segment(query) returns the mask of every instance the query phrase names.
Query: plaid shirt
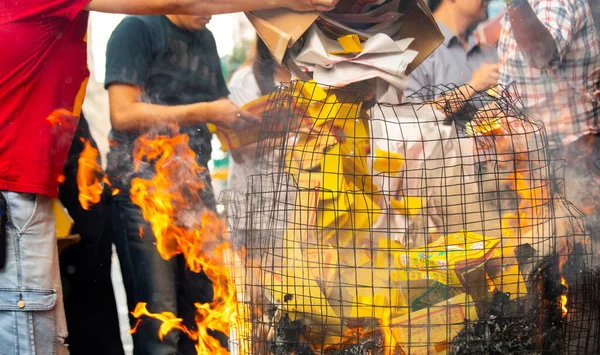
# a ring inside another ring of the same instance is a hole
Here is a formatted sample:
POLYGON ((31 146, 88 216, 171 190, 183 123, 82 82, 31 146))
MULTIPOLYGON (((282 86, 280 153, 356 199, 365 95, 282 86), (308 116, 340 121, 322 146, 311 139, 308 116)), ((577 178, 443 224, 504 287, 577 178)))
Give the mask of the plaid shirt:
POLYGON ((598 133, 598 110, 595 106, 593 98, 594 85, 600 80, 600 42, 588 0, 528 0, 537 17, 549 31, 554 39, 560 57, 547 68, 540 70, 531 67, 519 48, 512 34, 508 13, 505 17, 498 47, 500 62, 500 83, 507 84, 515 82, 524 104, 528 110, 543 120, 547 130, 550 147, 554 149, 573 141, 588 133, 598 133))

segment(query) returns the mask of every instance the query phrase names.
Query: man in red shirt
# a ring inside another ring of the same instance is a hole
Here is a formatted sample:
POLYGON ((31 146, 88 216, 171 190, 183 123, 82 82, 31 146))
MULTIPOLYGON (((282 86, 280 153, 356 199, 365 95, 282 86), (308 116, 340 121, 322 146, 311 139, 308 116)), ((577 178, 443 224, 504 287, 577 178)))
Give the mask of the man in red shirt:
POLYGON ((3 53, 0 57, 0 197, 6 201, 8 218, 6 229, 6 248, 0 252, 6 253, 6 262, 0 273, 0 350, 12 354, 67 354, 65 343, 66 330, 54 232, 55 228, 50 198, 57 197, 59 180, 80 113, 89 72, 86 67, 86 37, 88 10, 119 13, 144 14, 175 13, 201 15, 253 10, 264 8, 286 7, 301 11, 332 9, 337 0, 90 0, 21 0, 0 2, 0 35, 3 53))

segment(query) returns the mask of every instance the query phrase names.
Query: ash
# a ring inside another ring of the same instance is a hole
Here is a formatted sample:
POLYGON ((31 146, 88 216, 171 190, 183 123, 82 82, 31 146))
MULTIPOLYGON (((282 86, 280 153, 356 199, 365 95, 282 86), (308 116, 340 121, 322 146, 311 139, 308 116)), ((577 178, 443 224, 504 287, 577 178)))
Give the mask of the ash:
POLYGON ((315 355, 306 341, 302 341, 306 332, 306 326, 299 320, 292 321, 287 314, 284 314, 276 325, 274 338, 269 345, 270 354, 277 355, 287 355, 291 354, 298 355, 315 355))
POLYGON ((384 355, 384 346, 383 335, 380 331, 376 330, 373 332, 366 335, 359 339, 352 339, 350 343, 342 344, 339 350, 331 352, 325 352, 326 355, 384 355))
MULTIPOLYGON (((270 354, 275 355, 315 355, 315 353, 304 339, 307 331, 306 327, 301 320, 292 321, 287 314, 284 314, 275 328, 275 335, 273 339, 269 344, 270 354)), ((384 355, 384 346, 383 335, 379 329, 374 331, 359 338, 352 338, 341 344, 339 347, 322 350, 324 355, 384 355)))
POLYGON ((542 324, 534 312, 525 312, 526 305, 518 301, 510 301, 510 294, 504 293, 497 293, 482 318, 474 323, 468 321, 464 329, 452 341, 451 355, 476 355, 487 354, 491 355, 512 354, 527 354, 536 353, 536 349, 543 348, 543 353, 554 354, 560 353, 564 341, 562 311, 556 302, 550 302, 544 309, 542 324), (536 334, 536 329, 544 329, 543 334, 536 334), (507 312, 508 308, 512 308, 511 312, 507 312), (514 316, 521 313, 523 316, 514 316))

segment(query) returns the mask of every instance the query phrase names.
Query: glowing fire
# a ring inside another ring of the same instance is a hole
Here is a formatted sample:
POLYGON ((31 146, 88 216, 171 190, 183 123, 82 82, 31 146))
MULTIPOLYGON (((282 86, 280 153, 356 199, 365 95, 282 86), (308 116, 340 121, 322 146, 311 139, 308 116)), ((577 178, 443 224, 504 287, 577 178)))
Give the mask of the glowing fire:
MULTIPOLYGON (((566 294, 562 294, 560 297, 560 304, 562 312, 562 316, 565 317, 567 316, 568 312, 568 310, 566 306, 568 301, 567 296, 566 294)), ((561 277, 561 284, 566 287, 568 287, 568 286, 564 277, 561 277)))
POLYGON ((65 129, 74 130, 77 124, 78 117, 74 116, 72 112, 64 109, 57 109, 50 114, 47 118, 47 120, 50 125, 55 132, 60 129, 65 128, 65 129))
MULTIPOLYGON (((513 172, 508 175, 507 183, 510 189, 516 192, 519 198, 519 204, 515 213, 505 213, 502 218, 502 234, 506 237, 514 237, 518 235, 518 230, 524 228, 531 227, 535 220, 542 213, 541 208, 545 203, 548 203, 550 194, 549 186, 531 186, 528 179, 520 172, 513 172)), ((519 169, 517 160, 517 165, 515 169, 519 169)), ((541 183, 538 179, 537 183, 541 183)))
POLYGON ((105 178, 99 165, 97 160, 99 153, 91 144, 89 140, 81 139, 84 144, 84 148, 79 157, 78 162, 77 182, 79 189, 79 201, 81 205, 85 210, 89 210, 90 207, 100 202, 103 189, 101 182, 101 179, 105 178))
POLYGON ((226 236, 225 223, 212 211, 205 208, 198 192, 206 186, 201 174, 205 173, 204 168, 196 164, 195 153, 188 147, 188 135, 178 135, 173 137, 145 135, 139 138, 134 148, 134 159, 137 171, 142 160, 153 162, 156 168, 156 176, 151 180, 133 179, 131 193, 132 201, 141 208, 145 219, 150 222, 159 254, 166 260, 182 253, 190 270, 197 273, 204 271, 213 284, 214 301, 204 304, 195 303, 197 311, 196 320, 198 331, 190 330, 181 324, 181 320, 168 313, 150 314, 143 304, 139 304, 132 314, 136 317, 146 316, 164 321, 159 333, 161 337, 173 329, 179 329, 197 342, 196 349, 198 354, 229 354, 228 350, 222 347, 219 341, 208 333, 214 331, 230 336, 232 328, 243 331, 243 326, 237 323, 238 307, 234 282, 225 261, 231 259, 230 249, 226 236))
POLYGON ((542 207, 550 201, 550 182, 535 177, 535 169, 526 152, 528 151, 527 135, 523 134, 527 129, 523 126, 521 121, 505 115, 499 107, 493 105, 479 112, 474 121, 468 128, 469 135, 476 136, 477 154, 485 153, 490 156, 495 156, 500 182, 507 185, 510 190, 515 191, 518 196, 519 203, 517 209, 503 214, 502 219, 502 235, 506 237, 514 237, 519 235, 523 228, 531 227, 537 218, 541 217, 543 211, 542 207))
MULTIPOLYGON (((153 314, 148 311, 145 303, 138 303, 135 309, 131 313, 134 317, 139 318, 143 316, 159 320, 163 322, 159 330, 159 337, 162 341, 166 335, 173 329, 178 329, 189 335, 193 337, 194 335, 190 335, 186 327, 181 325, 182 319, 176 317, 173 313, 169 312, 163 312, 159 314, 153 314)), ((137 326, 140 322, 138 321, 137 325, 129 332, 133 334, 137 330, 137 326)))
POLYGON ((322 349, 317 345, 315 347, 317 351, 321 351, 321 350, 325 353, 335 352, 345 345, 352 345, 357 344, 361 341, 368 339, 374 335, 368 332, 362 327, 352 327, 354 328, 349 328, 342 333, 342 339, 340 344, 329 344, 325 345, 322 349))
MULTIPOLYGON (((558 257, 558 269, 560 274, 563 275, 564 273, 564 267, 568 260, 569 248, 568 244, 562 244, 557 251, 558 257)), ((560 295, 559 304, 561 306, 562 316, 565 317, 567 316, 568 310, 566 306, 568 301, 567 297, 566 292, 560 295)), ((560 281, 561 285, 565 286, 566 290, 568 289, 568 285, 564 276, 561 276, 560 281)))
POLYGON ((393 342, 393 338, 392 333, 390 328, 391 312, 388 308, 384 312, 381 322, 383 334, 384 346, 384 355, 393 355, 394 353, 393 342))

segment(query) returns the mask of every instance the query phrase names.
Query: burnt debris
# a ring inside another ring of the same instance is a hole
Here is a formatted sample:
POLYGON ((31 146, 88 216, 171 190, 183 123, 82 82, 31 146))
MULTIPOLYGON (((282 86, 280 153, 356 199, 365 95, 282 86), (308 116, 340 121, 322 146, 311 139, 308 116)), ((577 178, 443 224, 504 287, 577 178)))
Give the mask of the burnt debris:
POLYGON ((292 354, 297 355, 314 355, 314 354, 307 342, 302 340, 307 331, 306 327, 301 320, 292 321, 287 314, 283 314, 280 320, 276 325, 274 330, 275 332, 274 337, 269 345, 270 354, 277 355, 288 355, 292 354))

